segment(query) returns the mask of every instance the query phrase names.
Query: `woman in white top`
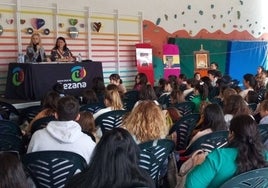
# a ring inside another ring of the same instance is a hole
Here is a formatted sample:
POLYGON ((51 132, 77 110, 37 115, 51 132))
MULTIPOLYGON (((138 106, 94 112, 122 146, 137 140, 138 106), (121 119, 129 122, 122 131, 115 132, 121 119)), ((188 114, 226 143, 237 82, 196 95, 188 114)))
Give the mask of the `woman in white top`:
POLYGON ((106 90, 104 96, 104 103, 106 107, 106 108, 100 110, 94 114, 93 115, 94 119, 95 119, 102 114, 113 110, 123 110, 123 106, 122 102, 118 89, 114 89, 112 90, 106 90))
POLYGON ((246 96, 249 90, 250 92, 250 90, 253 91, 256 85, 256 80, 254 76, 255 75, 249 74, 245 74, 243 77, 243 84, 245 88, 245 89, 240 92, 239 95, 241 95, 243 98, 243 100, 246 96))

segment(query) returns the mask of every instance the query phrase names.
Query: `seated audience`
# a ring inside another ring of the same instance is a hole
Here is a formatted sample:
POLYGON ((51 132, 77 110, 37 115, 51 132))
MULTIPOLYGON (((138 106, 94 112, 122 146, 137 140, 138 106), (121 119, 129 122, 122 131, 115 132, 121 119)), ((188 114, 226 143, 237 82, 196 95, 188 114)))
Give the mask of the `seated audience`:
POLYGON ((119 93, 122 95, 127 92, 126 88, 123 83, 122 79, 120 78, 119 74, 112 74, 109 76, 110 82, 110 84, 116 84, 114 85, 118 86, 119 93))
POLYGON ((119 95, 118 89, 112 89, 110 90, 106 90, 105 92, 104 99, 104 103, 106 107, 106 108, 101 109, 93 115, 94 119, 95 119, 102 114, 113 110, 123 110, 123 106, 120 94, 119 95))
POLYGON ((258 104, 258 93, 254 91, 248 91, 248 92, 245 98, 245 101, 249 104, 253 103, 258 104))
POLYGON ((191 170, 187 176, 185 186, 187 188, 203 188, 207 187, 216 188, 220 187, 222 184, 231 178, 239 174, 252 170, 265 167, 268 165, 268 152, 264 149, 255 120, 251 116, 247 115, 241 115, 234 117, 231 121, 228 140, 228 145, 226 148, 222 148, 216 149, 210 153, 208 155, 205 160, 202 164, 198 165, 192 170, 191 170))
POLYGON ((156 94, 157 98, 158 98, 164 93, 165 83, 167 82, 166 79, 162 78, 160 78, 158 82, 158 85, 154 87, 154 90, 156 94))
POLYGON ((78 121, 80 116, 79 111, 79 103, 74 97, 70 96, 66 96, 59 99, 57 105, 57 109, 55 115, 57 121, 53 121, 49 122, 46 128, 36 131, 33 135, 30 141, 28 148, 27 153, 38 151, 49 150, 57 150, 70 151, 79 154, 89 163, 92 152, 95 146, 95 144, 89 136, 85 134, 81 131, 81 126, 75 121, 78 121))
POLYGON ((218 67, 218 63, 215 62, 211 62, 210 67, 211 70, 218 70, 219 65, 218 67))
POLYGON ((103 77, 94 77, 92 80, 92 88, 96 94, 98 98, 99 102, 103 104, 104 99, 104 95, 106 88, 105 86, 103 77))
POLYGON ((199 113, 200 105, 203 101, 208 101, 208 88, 205 82, 201 81, 197 83, 196 83, 194 87, 194 95, 195 95, 193 99, 191 101, 195 103, 195 107, 194 111, 195 113, 199 113))
POLYGON ((22 164, 20 160, 18 155, 15 154, 17 153, 5 152, 0 152, 0 187, 3 188, 27 188, 34 187, 34 185, 31 179, 27 179, 27 177, 22 164))
POLYGON ((195 79, 187 79, 186 82, 186 87, 184 91, 183 92, 184 98, 194 91, 194 87, 193 86, 195 81, 193 80, 195 79))
POLYGON ((125 130, 121 128, 116 128, 112 130, 105 133, 96 146, 90 163, 86 170, 76 175, 67 183, 66 188, 74 188, 72 187, 81 188, 89 187, 100 188, 108 187, 113 188, 124 188, 145 187, 154 188, 155 186, 153 181, 149 175, 143 170, 138 166, 139 160, 139 149, 137 145, 134 141, 130 134, 125 130))
POLYGON ((99 100, 94 90, 92 89, 88 89, 84 91, 83 90, 81 104, 83 105, 87 104, 91 104, 98 103, 99 101, 99 100))
POLYGON ((200 127, 198 132, 194 135, 189 144, 190 145, 200 137, 212 132, 224 130, 228 130, 227 129, 226 123, 224 119, 224 115, 221 107, 217 104, 208 104, 204 109, 202 114, 201 115, 202 122, 201 123, 199 126, 200 127))
POLYGON ((240 92, 239 91, 239 96, 240 94, 243 98, 243 100, 246 96, 248 92, 249 91, 253 91, 256 85, 256 81, 254 75, 250 74, 245 74, 243 77, 243 84, 245 88, 245 89, 240 92))
POLYGON ((157 139, 164 138, 168 135, 169 128, 166 124, 165 114, 164 113, 157 104, 150 100, 146 100, 141 102, 130 112, 130 113, 123 121, 122 126, 126 128, 133 136, 135 141, 138 143, 145 142, 151 140, 157 139))
POLYGON ((268 99, 264 100, 261 102, 259 107, 261 119, 259 123, 260 124, 268 124, 268 100, 266 100, 268 99))
POLYGON ((144 73, 138 73, 135 77, 135 85, 134 83, 133 90, 135 90, 140 91, 142 87, 147 85, 148 81, 147 75, 144 73))
POLYGON ((185 99, 182 91, 178 89, 174 89, 176 90, 172 90, 170 94, 170 102, 171 106, 177 103, 185 102, 185 99))
POLYGON ((230 95, 229 98, 228 96, 224 102, 224 106, 223 110, 225 115, 224 116, 225 120, 227 124, 228 127, 232 118, 238 115, 243 114, 251 115, 251 113, 252 113, 244 99, 240 95, 236 94, 234 95, 230 95))
POLYGON ((26 126, 25 130, 28 135, 31 133, 32 124, 37 120, 42 118, 50 116, 54 116, 57 108, 57 103, 60 98, 60 96, 58 92, 53 91, 49 91, 46 95, 41 103, 42 107, 41 113, 40 111, 33 119, 30 123, 30 124, 26 126))
POLYGON ((98 141, 96 139, 96 130, 97 130, 95 126, 95 121, 91 112, 87 111, 82 111, 84 112, 80 112, 80 117, 78 121, 77 119, 77 121, 81 127, 82 128, 82 132, 86 134, 91 137, 94 142, 98 141))
POLYGON ((145 100, 149 100, 154 101, 158 106, 159 104, 157 100, 157 97, 153 88, 150 84, 148 84, 144 86, 139 90, 138 98, 139 96, 139 100, 135 103, 134 108, 141 102, 145 100))

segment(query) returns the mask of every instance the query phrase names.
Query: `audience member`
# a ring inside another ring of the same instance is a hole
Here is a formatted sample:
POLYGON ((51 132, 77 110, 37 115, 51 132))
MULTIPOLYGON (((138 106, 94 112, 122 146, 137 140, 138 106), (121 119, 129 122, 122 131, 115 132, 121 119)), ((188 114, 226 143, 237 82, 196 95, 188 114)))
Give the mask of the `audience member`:
POLYGON ((49 91, 44 98, 41 103, 42 107, 42 109, 32 120, 25 128, 26 134, 30 135, 31 131, 32 125, 36 120, 46 117, 50 116, 54 116, 56 112, 57 108, 57 103, 60 98, 60 96, 58 92, 53 91, 49 91))
POLYGON ((104 103, 106 107, 106 108, 101 109, 93 115, 94 119, 95 119, 102 114, 113 110, 123 110, 123 106, 121 98, 119 93, 117 89, 112 89, 114 90, 106 90, 105 92, 104 99, 104 103))
POLYGON ((56 43, 54 47, 51 51, 51 61, 64 62, 71 62, 76 60, 75 58, 67 46, 67 44, 65 38, 61 37, 58 37, 56 41, 56 43))
MULTIPOLYGON (((178 79, 176 75, 169 75, 168 78, 167 82, 168 81, 169 82, 172 89, 178 89, 179 85, 178 84, 178 79)), ((184 76, 186 75, 182 75, 182 77, 184 76)))
POLYGON ((59 99, 55 116, 58 121, 53 121, 49 122, 46 128, 36 131, 33 135, 30 141, 28 148, 27 153, 38 151, 49 150, 58 150, 69 151, 77 153, 84 157, 88 164, 89 163, 92 152, 95 146, 95 144, 89 136, 85 134, 81 131, 81 126, 75 121, 78 121, 80 117, 79 110, 79 103, 74 97, 70 96, 66 96, 59 99))
POLYGON ((106 88, 105 86, 103 77, 94 77, 92 80, 92 88, 96 94, 98 98, 100 103, 104 103, 104 96, 106 88))
POLYGON ((254 75, 250 74, 245 74, 243 77, 243 84, 245 88, 245 89, 240 92, 239 95, 241 95, 243 98, 243 100, 246 96, 248 92, 249 91, 253 91, 256 85, 256 81, 254 75))
POLYGON ((165 138, 168 133, 169 129, 169 128, 166 124, 165 114, 164 113, 157 104, 150 100, 146 100, 141 102, 140 102, 130 113, 123 121, 122 126, 126 128, 133 136, 135 141, 138 143, 145 142, 151 140, 163 138, 165 138))
POLYGON ((27 188, 34 187, 33 182, 28 179, 27 178, 27 177, 22 164, 19 158, 19 155, 15 153, 7 152, 0 152, 0 187, 3 188, 27 188))
POLYGON ((158 98, 164 93, 165 85, 166 81, 167 83, 166 79, 162 78, 160 78, 158 82, 158 85, 154 87, 154 90, 157 97, 158 98))
POLYGON ((242 114, 251 115, 251 111, 248 106, 244 99, 240 96, 242 95, 234 94, 236 95, 230 95, 224 102, 224 106, 223 110, 225 115, 224 116, 226 122, 228 126, 229 126, 231 119, 236 116, 242 114))
POLYGON ((247 115, 241 115, 234 117, 231 121, 228 142, 229 142, 228 147, 216 149, 210 153, 202 164, 198 165, 187 175, 185 187, 189 188, 220 187, 224 182, 237 175, 254 169, 262 168, 267 166, 268 156, 268 152, 264 149, 255 120, 251 116, 247 115))
POLYGON ((186 82, 187 78, 186 75, 181 73, 182 74, 179 74, 177 81, 178 88, 182 91, 184 91, 186 88, 186 82))
POLYGON ((191 101, 195 103, 195 107, 194 112, 199 113, 200 105, 202 101, 208 101, 208 88, 206 84, 202 81, 201 81, 196 84, 195 83, 194 90, 194 94, 195 96, 191 101))
POLYGON ((91 104, 98 103, 99 101, 99 100, 94 90, 92 89, 85 89, 87 90, 83 91, 82 95, 82 99, 81 103, 84 104, 91 104))
POLYGON ((171 91, 170 96, 170 100, 171 106, 177 103, 185 102, 184 96, 182 91, 178 89, 171 91))
POLYGON ((266 99, 267 100, 263 100, 260 104, 259 108, 261 119, 259 123, 260 124, 268 124, 268 100, 266 99))
POLYGON ((62 83, 58 83, 54 84, 52 88, 53 90, 53 91, 57 92, 60 96, 61 97, 66 96, 66 93, 64 87, 62 83))
POLYGON ((122 95, 127 92, 126 88, 123 84, 123 82, 119 75, 120 74, 112 74, 109 76, 110 82, 111 84, 115 84, 118 88, 120 94, 121 92, 121 96, 122 95))
POLYGON ((134 108, 141 102, 145 100, 149 100, 154 101, 158 106, 159 104, 157 100, 157 97, 152 86, 149 84, 148 84, 144 86, 144 88, 143 86, 139 92, 139 100, 135 103, 134 108))
POLYGON ((142 87, 147 85, 148 83, 148 79, 145 73, 138 73, 135 78, 135 84, 133 88, 133 90, 135 90, 140 91, 142 87))
POLYGON ((33 35, 32 33, 30 44, 27 46, 26 51, 26 56, 27 62, 43 62, 50 61, 50 59, 46 57, 45 50, 42 45, 41 41, 41 37, 39 33, 34 33, 33 35))
POLYGON ((149 175, 144 170, 139 167, 139 148, 135 142, 130 134, 125 130, 121 128, 116 128, 104 134, 97 145, 95 149, 90 163, 86 170, 76 175, 67 183, 66 188, 84 188, 88 187, 101 188, 107 187, 114 188, 123 188, 146 187, 153 188, 155 187, 154 183, 149 175))
POLYGON ((194 78, 196 81, 200 81, 201 79, 201 74, 199 72, 195 72, 194 74, 194 78))
POLYGON ((87 111, 82 111, 84 112, 80 112, 80 117, 78 121, 77 119, 77 121, 81 127, 82 128, 82 132, 86 134, 91 137, 94 142, 98 141, 95 139, 97 138, 96 135, 96 130, 97 130, 95 126, 95 121, 93 116, 91 112, 87 111))
POLYGON ((248 92, 245 98, 245 101, 249 104, 253 103, 258 104, 259 100, 258 102, 258 93, 255 91, 248 91, 248 92))
POLYGON ((194 89, 193 85, 194 85, 195 80, 193 79, 187 79, 186 82, 186 87, 184 91, 183 92, 184 97, 188 96, 189 94, 193 93, 194 89))
POLYGON ((218 67, 218 63, 214 62, 211 62, 210 67, 211 70, 218 70, 219 66, 218 67))
POLYGON ((203 113, 201 115, 202 122, 200 125, 199 131, 194 135, 189 144, 190 145, 196 140, 202 136, 212 132, 224 130, 227 130, 226 122, 225 121, 223 111, 221 107, 217 104, 208 104, 204 109, 203 113))

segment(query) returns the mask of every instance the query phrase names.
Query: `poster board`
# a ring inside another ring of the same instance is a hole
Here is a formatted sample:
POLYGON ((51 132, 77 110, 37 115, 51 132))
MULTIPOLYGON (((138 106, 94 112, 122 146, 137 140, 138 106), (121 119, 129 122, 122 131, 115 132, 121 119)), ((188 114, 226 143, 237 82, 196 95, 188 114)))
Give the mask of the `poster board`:
POLYGON ((209 68, 210 64, 210 60, 209 51, 207 51, 202 49, 199 51, 194 51, 194 68, 195 72, 199 72, 201 76, 201 77, 206 76, 207 76, 207 71, 209 68))
POLYGON ((148 79, 148 80, 153 87, 154 85, 154 75, 153 64, 152 59, 153 61, 152 49, 151 45, 146 43, 138 43, 140 44, 136 44, 136 55, 137 71, 140 73, 145 73, 148 79))

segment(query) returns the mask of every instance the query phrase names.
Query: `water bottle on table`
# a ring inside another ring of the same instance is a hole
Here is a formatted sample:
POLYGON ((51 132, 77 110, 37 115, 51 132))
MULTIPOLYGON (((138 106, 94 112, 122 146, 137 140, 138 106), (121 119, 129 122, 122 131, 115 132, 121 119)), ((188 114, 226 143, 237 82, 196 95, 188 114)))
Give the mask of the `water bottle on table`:
POLYGON ((18 56, 18 63, 24 63, 24 54, 23 53, 19 53, 18 56))
POLYGON ((82 62, 82 55, 79 53, 77 57, 77 62, 82 62))

